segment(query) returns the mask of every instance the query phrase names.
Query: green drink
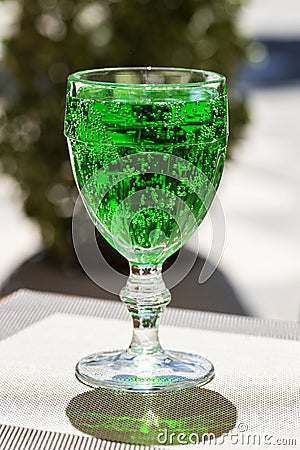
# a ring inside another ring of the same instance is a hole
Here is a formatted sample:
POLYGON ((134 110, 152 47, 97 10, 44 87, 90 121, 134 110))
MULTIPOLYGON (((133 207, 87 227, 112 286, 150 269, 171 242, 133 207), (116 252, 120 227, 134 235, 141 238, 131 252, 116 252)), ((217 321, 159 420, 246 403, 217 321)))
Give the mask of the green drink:
MULTIPOLYGON (((120 290, 120 297, 133 318, 133 332, 130 346, 125 350, 103 351, 82 358, 76 365, 75 374, 80 381, 92 387, 103 387, 134 392, 150 392, 172 390, 203 385, 214 377, 214 367, 210 361, 198 355, 177 351, 165 351, 160 345, 158 331, 159 318, 172 298, 162 278, 162 264, 166 258, 182 246, 202 221, 215 195, 223 169, 227 139, 227 99, 224 75, 191 69, 137 67, 133 68, 113 68, 89 70, 71 74, 68 79, 65 125, 73 171, 84 204, 94 224, 102 234, 129 261, 130 273, 126 285, 120 290)), ((84 261, 97 249, 86 246, 84 261)), ((76 230, 72 236, 75 244, 77 234, 76 230)), ((91 272, 97 269, 92 261, 91 272)))
POLYGON ((109 242, 130 260, 141 263, 159 263, 183 245, 203 220, 220 180, 223 167, 227 138, 227 113, 226 92, 213 87, 205 87, 182 90, 147 90, 136 87, 131 90, 108 86, 96 89, 83 84, 73 96, 73 82, 69 81, 67 99, 65 133, 72 149, 71 157, 79 189, 83 192, 84 201, 95 223, 109 242))

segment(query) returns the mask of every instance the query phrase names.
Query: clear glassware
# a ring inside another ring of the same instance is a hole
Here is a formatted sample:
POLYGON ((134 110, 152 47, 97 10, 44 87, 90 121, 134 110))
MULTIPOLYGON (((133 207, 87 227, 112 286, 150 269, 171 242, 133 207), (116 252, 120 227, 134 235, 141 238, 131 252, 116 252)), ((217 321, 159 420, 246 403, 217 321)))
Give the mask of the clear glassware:
POLYGON ((92 387, 106 387, 120 390, 145 392, 177 389, 205 384, 214 377, 213 364, 201 356, 177 351, 164 351, 160 345, 158 331, 159 320, 171 297, 162 277, 162 265, 165 259, 181 247, 201 223, 215 195, 223 170, 228 135, 226 86, 225 77, 216 73, 189 69, 137 67, 88 70, 71 74, 68 79, 65 128, 74 176, 84 204, 94 224, 109 243, 128 259, 130 267, 130 277, 119 295, 133 318, 133 336, 128 350, 105 351, 85 357, 76 365, 76 375, 79 380, 92 387))

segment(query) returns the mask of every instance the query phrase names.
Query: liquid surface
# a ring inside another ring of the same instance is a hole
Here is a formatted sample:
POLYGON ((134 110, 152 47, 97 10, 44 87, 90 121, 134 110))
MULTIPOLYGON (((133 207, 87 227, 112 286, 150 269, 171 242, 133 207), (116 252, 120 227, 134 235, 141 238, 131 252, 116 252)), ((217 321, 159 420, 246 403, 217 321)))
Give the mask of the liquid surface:
POLYGON ((112 245, 131 261, 142 263, 154 263, 161 262, 180 247, 190 236, 202 221, 213 198, 214 190, 218 186, 223 168, 227 137, 227 112, 226 93, 209 87, 147 92, 127 89, 95 88, 83 88, 74 95, 72 83, 70 83, 67 97, 65 131, 69 143, 74 173, 86 206, 97 228, 112 245))

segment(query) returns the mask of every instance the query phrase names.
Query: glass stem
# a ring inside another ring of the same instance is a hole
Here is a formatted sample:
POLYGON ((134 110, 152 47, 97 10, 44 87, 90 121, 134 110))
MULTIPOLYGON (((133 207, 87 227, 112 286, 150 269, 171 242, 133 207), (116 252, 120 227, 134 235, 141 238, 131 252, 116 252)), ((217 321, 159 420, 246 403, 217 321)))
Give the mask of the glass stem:
POLYGON ((121 290, 120 295, 121 300, 126 304, 133 320, 133 335, 129 350, 134 353, 139 354, 158 354, 163 352, 162 348, 159 341, 158 330, 160 318, 164 310, 171 299, 171 295, 169 291, 166 287, 162 277, 162 265, 153 266, 149 266, 130 264, 130 274, 126 286, 121 290))

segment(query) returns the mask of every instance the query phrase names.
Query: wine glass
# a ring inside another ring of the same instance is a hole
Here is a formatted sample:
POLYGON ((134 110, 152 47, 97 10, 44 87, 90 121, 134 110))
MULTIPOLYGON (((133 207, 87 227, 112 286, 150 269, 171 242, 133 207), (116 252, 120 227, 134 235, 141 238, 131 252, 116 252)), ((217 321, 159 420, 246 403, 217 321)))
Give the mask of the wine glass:
POLYGON ((225 77, 217 73, 191 69, 136 67, 87 70, 71 74, 68 78, 65 124, 65 129, 74 176, 84 204, 95 226, 111 245, 129 260, 130 273, 126 286, 121 290, 120 297, 127 307, 133 319, 133 336, 128 350, 104 351, 82 358, 76 366, 76 376, 82 382, 92 387, 105 387, 119 390, 143 392, 180 389, 205 384, 214 377, 213 363, 200 356, 179 351, 164 351, 160 345, 158 331, 159 320, 171 297, 162 277, 162 265, 166 258, 178 250, 195 231, 202 221, 215 195, 223 169, 228 135, 227 116, 227 101, 225 77))

